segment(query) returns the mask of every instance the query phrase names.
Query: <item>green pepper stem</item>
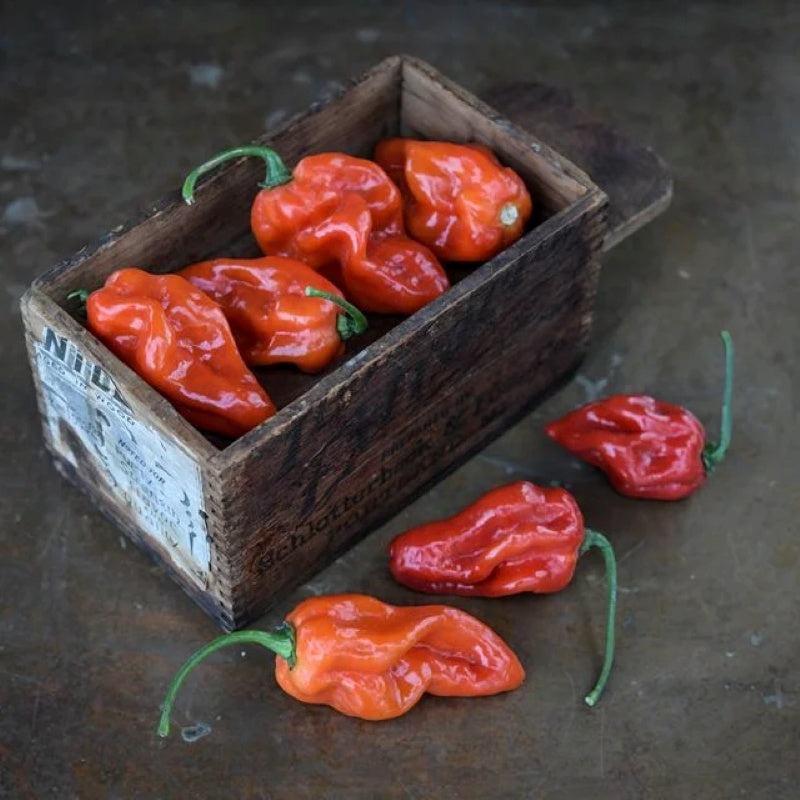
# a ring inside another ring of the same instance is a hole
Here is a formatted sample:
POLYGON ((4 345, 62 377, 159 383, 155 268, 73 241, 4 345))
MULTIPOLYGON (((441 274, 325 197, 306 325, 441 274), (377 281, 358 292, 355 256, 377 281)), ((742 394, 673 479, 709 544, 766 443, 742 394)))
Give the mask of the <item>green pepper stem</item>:
POLYGON ((195 652, 189 658, 175 675, 169 685, 163 703, 157 731, 162 738, 168 736, 170 727, 170 714, 178 691, 188 675, 200 661, 212 653, 224 647, 245 644, 258 644, 288 661, 290 668, 294 667, 296 659, 296 645, 294 628, 287 621, 272 632, 250 630, 233 632, 216 638, 195 652))
POLYGON ((725 373, 721 419, 720 440, 717 444, 709 442, 705 447, 702 454, 703 463, 707 473, 712 474, 715 468, 724 458, 730 445, 732 430, 732 404, 734 361, 734 349, 731 335, 727 330, 723 330, 720 335, 723 342, 725 353, 725 373))
POLYGON ((85 305, 86 302, 91 292, 87 289, 83 288, 71 292, 67 295, 67 299, 72 299, 77 298, 81 304, 85 305))
POLYGON ((358 308, 341 297, 332 293, 317 289, 308 285, 305 289, 305 295, 327 300, 337 305, 345 311, 344 315, 339 315, 337 319, 337 330, 341 338, 345 340, 353 336, 362 334, 368 328, 368 322, 366 317, 358 308))
POLYGON ((617 594, 617 570, 616 561, 612 545, 604 535, 586 527, 583 542, 580 549, 581 556, 592 547, 597 547, 602 553, 606 566, 607 601, 605 651, 603 664, 601 672, 594 687, 585 698, 586 705, 594 706, 598 701, 605 687, 613 665, 615 646, 615 625, 617 594))
POLYGON ((194 202, 194 191, 196 182, 200 176, 214 169, 226 161, 241 157, 253 156, 264 159, 266 166, 266 175, 264 181, 259 184, 262 188, 272 188, 288 182, 292 179, 291 173, 279 155, 271 148, 259 145, 245 145, 222 151, 193 170, 185 179, 182 189, 182 195, 185 202, 190 205, 194 202))

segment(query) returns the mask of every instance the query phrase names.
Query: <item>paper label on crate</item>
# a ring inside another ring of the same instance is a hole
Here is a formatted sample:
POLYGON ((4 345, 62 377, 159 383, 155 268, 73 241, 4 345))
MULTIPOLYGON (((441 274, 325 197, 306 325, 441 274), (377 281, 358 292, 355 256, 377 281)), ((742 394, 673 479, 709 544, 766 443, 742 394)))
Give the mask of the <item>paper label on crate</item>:
POLYGON ((128 510, 131 518, 154 538, 177 567, 204 583, 209 571, 210 553, 206 530, 201 473, 195 462, 179 447, 140 422, 108 373, 65 337, 45 327, 42 341, 36 342, 36 364, 41 381, 44 409, 55 447, 77 470, 95 472, 87 477, 105 485, 120 507, 128 510))

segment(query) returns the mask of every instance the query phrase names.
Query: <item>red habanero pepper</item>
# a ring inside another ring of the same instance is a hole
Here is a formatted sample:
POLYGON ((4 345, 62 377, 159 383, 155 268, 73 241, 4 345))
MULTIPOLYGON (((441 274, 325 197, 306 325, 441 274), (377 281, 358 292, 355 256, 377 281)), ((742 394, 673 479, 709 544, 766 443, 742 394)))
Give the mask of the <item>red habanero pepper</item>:
POLYGON ((111 274, 103 286, 86 297, 87 326, 117 356, 170 401, 177 411, 198 428, 232 437, 242 435, 277 412, 274 404, 242 360, 222 311, 214 301, 176 274, 156 275, 135 268, 125 268, 111 274))
POLYGON ((428 593, 467 596, 500 597, 526 592, 551 593, 564 589, 572 580, 578 557, 592 547, 600 548, 605 561, 608 592, 605 653, 602 670, 595 686, 585 699, 591 707, 597 702, 606 684, 613 663, 617 581, 615 560, 612 545, 602 534, 584 527, 583 516, 573 496, 563 488, 543 488, 526 481, 520 481, 492 490, 452 517, 424 524, 398 535, 389 545, 390 572, 398 582, 412 589, 428 593))
POLYGON ((725 381, 721 417, 721 437, 719 443, 708 443, 703 426, 688 409, 643 395, 615 395, 583 406, 546 426, 545 431, 553 439, 575 455, 602 470, 619 493, 630 497, 663 500, 681 499, 691 494, 703 485, 707 477, 724 458, 730 444, 732 423, 733 345, 729 332, 723 331, 721 335, 725 349, 725 381))
POLYGON ((339 289, 306 264, 290 258, 274 256, 252 259, 218 259, 196 263, 181 270, 179 274, 208 295, 222 308, 243 358, 247 364, 263 366, 291 362, 305 372, 318 372, 344 352, 344 340, 365 330, 368 322, 360 311, 342 297, 339 289))
POLYGON ((275 680, 286 693, 305 703, 328 705, 343 714, 373 721, 397 718, 411 709, 425 693, 442 696, 486 696, 516 689, 524 681, 525 673, 515 654, 488 626, 461 610, 440 605, 402 607, 389 605, 366 595, 346 594, 307 598, 298 605, 279 628, 271 632, 247 630, 230 633, 211 641, 188 659, 170 683, 162 708, 158 730, 160 736, 168 736, 171 709, 178 691, 187 675, 202 659, 224 646, 254 643, 276 653, 275 680))
POLYGON ((393 138, 380 141, 375 150, 375 158, 400 188, 405 200, 405 222, 412 236, 429 247, 441 260, 467 262, 488 260, 521 237, 524 227, 532 212, 532 200, 522 180, 513 170, 502 166, 491 150, 480 144, 461 144, 393 138))
POLYGON ((345 291, 346 296, 363 310, 382 313, 411 314, 443 293, 450 286, 447 274, 429 248, 405 236, 402 212, 402 198, 397 188, 376 163, 341 153, 318 154, 302 158, 291 174, 274 149, 253 145, 239 147, 220 153, 191 172, 184 182, 183 197, 188 204, 193 202, 195 184, 199 176, 228 160, 242 156, 256 156, 264 159, 268 173, 251 207, 251 230, 262 251, 268 255, 281 255, 301 260, 322 273, 345 291))

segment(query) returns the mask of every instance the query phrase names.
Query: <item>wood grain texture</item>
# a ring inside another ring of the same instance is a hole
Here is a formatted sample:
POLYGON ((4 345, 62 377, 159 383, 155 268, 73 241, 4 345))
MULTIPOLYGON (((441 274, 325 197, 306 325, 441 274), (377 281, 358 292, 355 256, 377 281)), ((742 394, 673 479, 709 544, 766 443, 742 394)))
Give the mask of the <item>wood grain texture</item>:
POLYGON ((603 250, 608 250, 663 212, 669 206, 672 196, 672 180, 668 166, 654 151, 631 141, 622 133, 578 107, 569 91, 533 82, 522 82, 490 88, 485 94, 486 101, 508 117, 513 122, 548 143, 590 175, 592 179, 609 197, 608 230, 603 250))

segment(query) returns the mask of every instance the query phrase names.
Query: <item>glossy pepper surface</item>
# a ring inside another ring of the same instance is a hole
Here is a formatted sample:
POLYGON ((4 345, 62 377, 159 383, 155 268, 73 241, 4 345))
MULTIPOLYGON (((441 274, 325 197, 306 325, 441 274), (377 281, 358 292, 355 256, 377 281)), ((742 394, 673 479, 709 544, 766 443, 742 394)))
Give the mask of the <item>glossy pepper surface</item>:
POLYGON ((521 178, 511 169, 503 166, 488 147, 477 144, 465 144, 393 138, 380 141, 375 150, 375 158, 400 188, 404 196, 406 226, 413 237, 429 246, 440 259, 447 261, 474 262, 487 260, 520 238, 532 211, 532 199, 521 178))
POLYGON ((240 352, 247 364, 264 366, 282 363, 292 363, 307 373, 319 371, 344 352, 344 340, 365 330, 368 323, 360 311, 344 300, 339 289, 307 265, 294 259, 276 256, 253 259, 218 259, 196 263, 181 270, 179 274, 208 295, 221 307, 229 323, 240 352))
POLYGON ((579 555, 592 547, 598 547, 603 554, 607 571, 608 593, 605 660, 601 675, 595 687, 587 697, 587 703, 593 706, 601 694, 611 670, 614 654, 614 625, 616 609, 616 567, 612 546, 602 534, 585 528, 581 511, 573 496, 563 488, 543 488, 525 480, 493 489, 450 518, 427 523, 396 536, 389 545, 390 571, 399 583, 421 592, 469 596, 500 597, 526 592, 551 593, 564 589, 572 580, 579 555))
POLYGON ((317 154, 302 159, 291 174, 273 149, 257 146, 244 146, 221 153, 191 172, 184 183, 183 196, 188 203, 193 201, 194 185, 199 175, 232 158, 249 155, 263 158, 267 166, 267 175, 252 205, 250 219, 252 232, 262 251, 268 255, 281 255, 300 260, 321 272, 344 291, 347 297, 363 310, 384 313, 410 314, 442 294, 449 286, 448 276, 435 256, 428 248, 405 235, 401 194, 377 163, 340 153, 317 154))
POLYGON ((524 671, 516 656, 497 634, 477 619, 458 609, 439 605, 408 607, 391 606, 367 595, 349 594, 307 598, 288 615, 285 623, 274 632, 242 631, 222 636, 197 651, 178 672, 169 687, 160 718, 159 734, 167 736, 172 705, 183 680, 199 661, 223 646, 257 643, 276 653, 275 677, 282 690, 305 703, 327 705, 344 714, 367 720, 384 720, 400 716, 410 710, 424 694, 465 697, 495 694, 516 689, 524 679, 524 671))
POLYGON ((215 302, 183 278, 175 274, 155 275, 136 268, 125 268, 111 274, 103 287, 89 294, 86 305, 88 327, 110 350, 171 402, 184 417, 199 428, 232 437, 242 435, 274 414, 276 410, 271 400, 242 360, 223 312, 215 302))
POLYGON ((707 476, 725 456, 731 439, 731 411, 733 368, 733 345, 728 331, 722 331, 726 357, 725 384, 722 408, 721 438, 719 443, 708 443, 703 426, 689 410, 645 395, 615 395, 583 406, 546 426, 546 434, 575 455, 602 470, 619 493, 630 497, 663 500, 678 500, 690 495, 704 484, 707 476))

